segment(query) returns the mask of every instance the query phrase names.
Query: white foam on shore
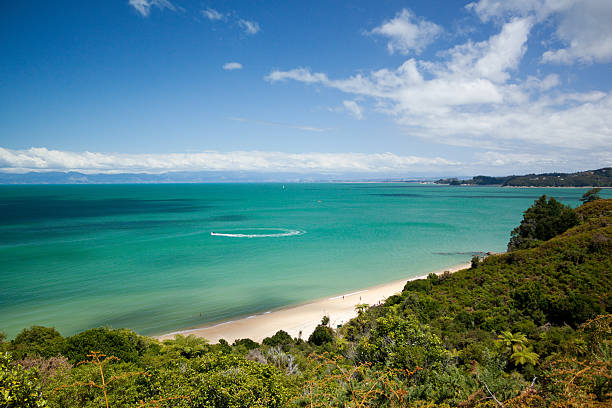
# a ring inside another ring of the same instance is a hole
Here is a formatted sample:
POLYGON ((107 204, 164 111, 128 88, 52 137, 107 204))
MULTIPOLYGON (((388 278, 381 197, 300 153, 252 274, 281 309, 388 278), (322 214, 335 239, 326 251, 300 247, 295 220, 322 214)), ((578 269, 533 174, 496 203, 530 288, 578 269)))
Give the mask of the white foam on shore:
MULTIPOLYGON (((190 333, 198 331, 202 329, 202 327, 198 327, 200 328, 189 329, 177 331, 169 333, 166 334, 168 335, 181 335, 190 333)), ((221 326, 236 322, 234 321, 236 320, 229 320, 212 326, 208 326, 205 328, 212 328, 221 326)))
POLYGON ((210 232, 211 236, 216 236, 236 238, 255 238, 278 237, 283 237, 301 235, 305 233, 305 231, 299 230, 292 230, 274 229, 274 231, 283 231, 285 232, 266 234, 254 234, 232 233, 224 233, 210 232))
POLYGON ((350 296, 366 292, 369 290, 365 289, 367 290, 363 290, 346 294, 333 297, 328 299, 329 300, 334 300, 339 299, 341 298, 350 296))

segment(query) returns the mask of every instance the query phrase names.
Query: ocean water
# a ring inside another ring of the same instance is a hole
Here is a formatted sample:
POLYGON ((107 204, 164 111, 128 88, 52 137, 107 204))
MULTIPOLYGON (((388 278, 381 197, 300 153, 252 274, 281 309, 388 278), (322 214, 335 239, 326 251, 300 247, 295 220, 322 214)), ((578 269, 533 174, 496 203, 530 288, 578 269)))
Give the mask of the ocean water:
POLYGON ((128 327, 148 336, 246 316, 412 276, 470 261, 473 252, 504 251, 512 228, 519 223, 523 212, 541 194, 549 194, 574 207, 586 189, 463 187, 411 184, 363 184, 208 184, 0 186, 0 329, 11 338, 23 328, 33 325, 54 326, 64 335, 99 326, 128 327))

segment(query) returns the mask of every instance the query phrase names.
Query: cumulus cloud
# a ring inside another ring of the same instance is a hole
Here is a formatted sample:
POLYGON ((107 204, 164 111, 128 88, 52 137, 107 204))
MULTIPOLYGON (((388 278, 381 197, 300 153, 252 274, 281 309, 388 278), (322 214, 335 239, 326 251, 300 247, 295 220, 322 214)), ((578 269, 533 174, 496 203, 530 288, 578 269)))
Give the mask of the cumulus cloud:
POLYGON ((433 61, 409 59, 395 69, 382 69, 342 78, 331 78, 326 74, 302 67, 284 71, 277 70, 270 73, 264 78, 273 83, 290 80, 330 87, 351 95, 370 98, 376 102, 377 109, 393 117, 411 135, 443 144, 501 151, 518 149, 533 153, 541 151, 544 146, 558 155, 571 148, 580 151, 612 150, 612 92, 582 92, 564 93, 556 88, 560 81, 557 75, 551 74, 542 78, 536 76, 520 79, 515 76, 525 52, 530 31, 537 20, 535 14, 520 18, 514 17, 501 26, 499 32, 485 41, 477 42, 468 41, 441 53, 441 58, 433 61))
POLYGON ((238 70, 243 68, 243 66, 241 63, 235 62, 229 62, 223 65, 223 67, 224 70, 238 70))
POLYGON ((212 8, 208 8, 206 9, 201 11, 202 15, 208 19, 212 21, 223 20, 225 19, 225 15, 212 8))
POLYGON ((243 29, 246 34, 253 35, 259 32, 260 31, 260 27, 258 23, 254 21, 250 21, 242 19, 239 19, 238 23, 241 28, 243 29))
POLYGON ((71 152, 38 148, 32 148, 25 150, 15 150, 0 148, 0 170, 13 172, 36 171, 79 171, 87 173, 102 173, 135 172, 157 173, 173 171, 233 171, 323 173, 345 172, 376 173, 380 174, 440 167, 444 166, 453 167, 461 163, 438 157, 401 156, 390 153, 371 154, 355 153, 298 153, 247 151, 224 152, 210 151, 199 153, 145 154, 133 154, 81 152, 71 152))
POLYGON ((129 0, 129 5, 131 5, 141 16, 146 17, 150 14, 151 7, 156 7, 161 10, 168 9, 174 11, 176 10, 175 6, 167 0, 129 0))
POLYGON ((568 46, 557 50, 550 50, 545 52, 542 58, 543 62, 571 64, 576 61, 584 63, 603 62, 612 62, 612 2, 607 0, 601 1, 590 0, 576 4, 562 15, 557 30, 557 37, 568 46))
POLYGON ((343 103, 344 110, 348 112, 352 115, 359 120, 363 119, 363 112, 362 108, 358 105, 356 101, 348 100, 344 100, 343 103))
POLYGON ((442 64, 423 62, 411 58, 395 70, 383 69, 374 71, 367 75, 359 74, 343 79, 330 79, 325 73, 313 73, 309 68, 298 68, 286 71, 272 71, 265 79, 271 82, 293 80, 308 83, 318 83, 350 93, 378 98, 391 103, 390 109, 397 114, 401 111, 416 113, 436 113, 447 112, 450 107, 491 103, 501 103, 506 98, 518 97, 517 91, 510 87, 506 88, 495 83, 502 83, 509 78, 508 71, 515 69, 525 49, 524 45, 530 25, 527 20, 515 20, 505 25, 500 34, 494 36, 488 41, 477 43, 469 42, 448 51, 446 63, 442 64), (423 73, 433 75, 433 79, 425 79, 423 73))
POLYGON ((539 23, 551 18, 555 24, 556 37, 564 46, 560 48, 548 50, 542 55, 542 62, 547 63, 570 64, 577 62, 585 63, 606 62, 612 61, 612 4, 609 0, 482 0, 468 4, 467 8, 474 11, 484 22, 494 20, 503 21, 514 16, 533 16, 539 23))
POLYGON ((412 11, 405 9, 398 12, 394 18, 383 22, 380 26, 373 29, 370 33, 384 36, 388 38, 387 48, 390 53, 398 52, 402 54, 408 54, 411 52, 419 53, 437 37, 443 29, 434 23, 416 17, 412 11))

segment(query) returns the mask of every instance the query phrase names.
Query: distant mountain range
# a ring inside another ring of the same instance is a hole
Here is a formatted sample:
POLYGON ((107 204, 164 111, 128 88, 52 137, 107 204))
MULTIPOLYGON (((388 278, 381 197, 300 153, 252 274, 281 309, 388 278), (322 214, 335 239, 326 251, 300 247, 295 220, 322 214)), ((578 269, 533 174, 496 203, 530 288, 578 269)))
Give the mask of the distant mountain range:
POLYGON ((121 184, 144 183, 194 183, 217 182, 253 182, 301 180, 303 175, 285 173, 265 174, 260 174, 249 172, 170 172, 158 174, 138 173, 125 173, 107 174, 103 173, 91 174, 72 171, 68 172, 31 172, 18 174, 14 173, 0 173, 0 184, 121 184))
POLYGON ((502 177, 478 176, 465 180, 461 180, 457 178, 447 178, 434 181, 438 184, 461 185, 491 185, 537 187, 583 187, 587 186, 604 187, 612 187, 612 167, 599 169, 572 173, 554 173, 532 174, 518 176, 516 175, 502 177))
MULTIPOLYGON (((0 173, 0 184, 125 184, 170 183, 253 182, 414 182, 432 182, 433 178, 422 174, 414 175, 410 178, 396 177, 374 177, 370 174, 334 174, 272 173, 262 173, 242 171, 169 172, 158 174, 140 173, 92 174, 70 171, 66 172, 0 173)), ((461 185, 483 185, 553 187, 582 187, 587 186, 612 187, 612 167, 573 173, 550 173, 506 176, 502 177, 496 177, 480 175, 470 179, 452 178, 444 178, 434 181, 438 184, 461 185)))
POLYGON ((102 173, 92 174, 71 171, 69 172, 39 172, 17 173, 0 173, 0 184, 132 184, 155 183, 191 183, 230 182, 321 182, 366 181, 386 182, 397 181, 406 182, 413 181, 417 182, 427 180, 426 176, 418 175, 411 179, 383 177, 375 178, 371 174, 352 174, 348 175, 330 174, 275 173, 227 171, 175 172, 168 172, 159 174, 137 173, 126 173, 106 174, 102 173))

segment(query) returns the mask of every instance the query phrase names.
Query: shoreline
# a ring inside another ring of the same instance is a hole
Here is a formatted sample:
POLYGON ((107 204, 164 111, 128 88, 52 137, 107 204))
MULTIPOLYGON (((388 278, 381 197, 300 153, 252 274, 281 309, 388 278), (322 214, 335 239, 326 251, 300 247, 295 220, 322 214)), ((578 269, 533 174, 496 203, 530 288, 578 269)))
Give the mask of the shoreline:
POLYGON ((440 275, 447 271, 453 273, 471 266, 471 262, 467 262, 440 270, 431 271, 427 274, 391 282, 315 300, 301 305, 291 306, 259 314, 195 328, 176 331, 152 337, 161 340, 173 339, 176 335, 192 335, 205 338, 211 343, 216 343, 223 338, 231 344, 237 339, 248 338, 260 343, 264 338, 272 336, 279 330, 283 330, 293 337, 298 337, 307 340, 321 320, 323 316, 329 316, 332 329, 342 325, 357 316, 355 305, 366 303, 371 306, 383 301, 390 296, 401 292, 406 282, 426 278, 431 272, 440 275))

